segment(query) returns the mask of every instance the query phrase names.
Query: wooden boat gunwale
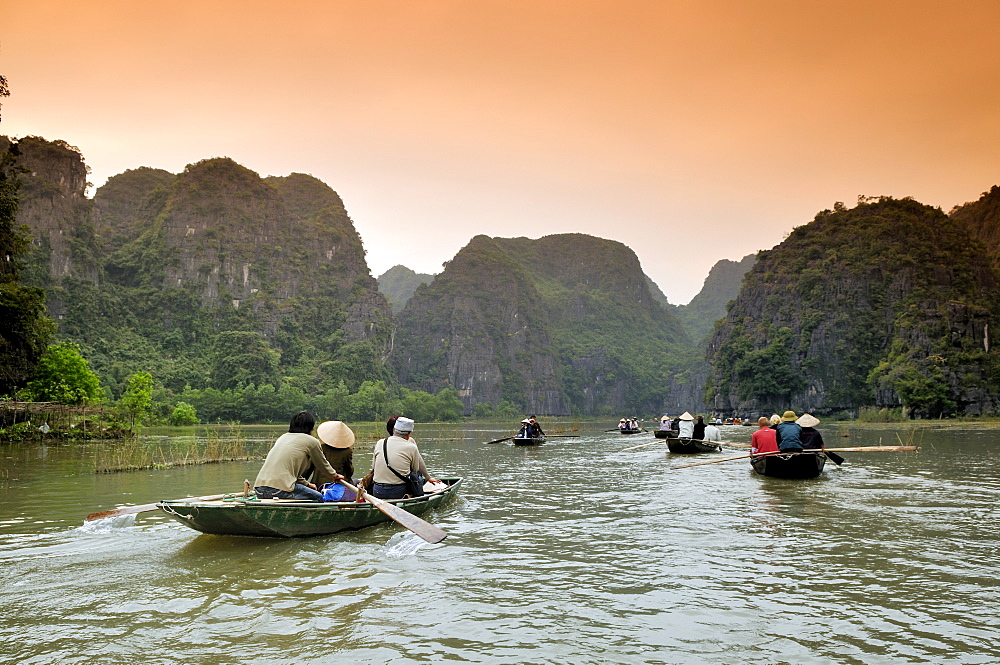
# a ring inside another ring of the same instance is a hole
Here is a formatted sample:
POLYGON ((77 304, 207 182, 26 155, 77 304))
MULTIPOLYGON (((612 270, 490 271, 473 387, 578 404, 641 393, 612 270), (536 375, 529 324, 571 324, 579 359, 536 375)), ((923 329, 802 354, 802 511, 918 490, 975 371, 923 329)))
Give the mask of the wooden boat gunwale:
POLYGON ((790 479, 806 479, 818 477, 823 471, 827 457, 821 450, 806 450, 787 455, 774 454, 751 456, 750 460, 753 471, 759 475, 770 477, 790 479))
POLYGON ((513 437, 512 440, 514 444, 519 446, 540 445, 546 443, 547 439, 544 435, 540 437, 513 437))
MULTIPOLYGON (((160 501, 156 506, 171 517, 188 527, 200 532, 218 535, 292 538, 328 535, 349 530, 357 530, 392 520, 370 503, 350 501, 330 502, 315 502, 292 499, 269 499, 244 501, 237 498, 228 501, 224 499, 205 501, 177 499, 160 501)), ((440 478, 449 485, 446 489, 418 497, 384 501, 417 515, 440 506, 453 497, 464 478, 440 478)))
POLYGON ((666 444, 670 452, 676 454, 693 454, 713 452, 717 452, 722 450, 721 443, 712 441, 712 442, 695 439, 678 437, 680 438, 667 438, 666 444))

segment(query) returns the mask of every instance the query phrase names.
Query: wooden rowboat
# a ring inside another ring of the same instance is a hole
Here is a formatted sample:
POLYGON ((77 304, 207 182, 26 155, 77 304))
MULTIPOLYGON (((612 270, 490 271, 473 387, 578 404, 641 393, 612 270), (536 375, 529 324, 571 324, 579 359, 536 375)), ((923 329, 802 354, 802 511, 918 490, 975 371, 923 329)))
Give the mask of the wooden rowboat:
POLYGON ((680 454, 690 454, 710 452, 716 452, 721 450, 721 445, 717 442, 686 438, 667 438, 667 445, 668 449, 671 453, 680 454))
POLYGON ((827 457, 821 452, 806 452, 785 455, 773 454, 751 457, 751 464, 754 471, 761 475, 782 478, 798 479, 818 477, 823 470, 827 457))
POLYGON ((641 428, 619 428, 620 433, 624 435, 625 434, 632 434, 639 433, 645 431, 641 428))
POLYGON ((676 430, 664 430, 658 429, 654 430, 654 434, 655 438, 661 439, 670 438, 677 438, 678 434, 676 430))
POLYGON ((514 437, 512 440, 515 445, 520 445, 524 446, 529 445, 540 445, 546 442, 546 437, 542 436, 543 437, 528 437, 524 438, 514 437))
MULTIPOLYGON (((220 535, 275 537, 302 537, 326 535, 348 530, 355 530, 392 520, 370 503, 344 502, 313 502, 282 499, 271 499, 244 501, 238 498, 231 500, 221 499, 202 501, 189 499, 165 500, 158 503, 157 507, 184 525, 204 533, 220 535)), ((420 497, 385 501, 417 516, 441 505, 454 496, 463 478, 442 478, 448 488, 420 497)))

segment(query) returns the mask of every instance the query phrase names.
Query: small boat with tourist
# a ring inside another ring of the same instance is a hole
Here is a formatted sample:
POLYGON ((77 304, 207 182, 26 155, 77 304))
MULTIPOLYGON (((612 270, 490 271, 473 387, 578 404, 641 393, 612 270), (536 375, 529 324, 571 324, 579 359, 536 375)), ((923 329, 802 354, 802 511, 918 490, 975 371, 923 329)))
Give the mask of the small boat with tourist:
POLYGON ((666 429, 668 430, 660 429, 656 429, 654 432, 654 437, 658 439, 666 439, 671 438, 675 439, 678 437, 678 433, 676 430, 666 429))
MULTIPOLYGON (((238 494, 233 496, 205 500, 194 498, 161 501, 155 506, 182 524, 204 534, 290 538, 328 535, 344 531, 364 528, 395 519, 390 517, 373 503, 350 501, 315 502, 286 499, 258 499, 254 496, 242 497, 238 494)), ((381 501, 413 515, 420 515, 445 503, 454 496, 462 482, 463 478, 442 478, 446 488, 418 497, 381 501)))
POLYGON ((750 457, 752 468, 757 474, 771 477, 795 479, 815 478, 821 474, 824 468, 827 457, 821 450, 793 453, 779 454, 771 453, 764 455, 754 455, 750 457))
POLYGON ((718 442, 688 438, 668 438, 666 442, 669 452, 677 454, 691 454, 722 451, 722 447, 718 442))

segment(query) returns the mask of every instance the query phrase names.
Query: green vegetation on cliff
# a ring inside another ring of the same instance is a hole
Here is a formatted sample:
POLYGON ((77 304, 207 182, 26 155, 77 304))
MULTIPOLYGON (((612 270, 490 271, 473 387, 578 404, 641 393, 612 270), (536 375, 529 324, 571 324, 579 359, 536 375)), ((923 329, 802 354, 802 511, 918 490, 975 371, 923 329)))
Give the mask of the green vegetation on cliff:
POLYGON ((714 369, 708 397, 731 410, 779 411, 786 406, 823 413, 857 410, 861 406, 907 407, 913 413, 936 416, 957 410, 974 413, 996 411, 998 404, 998 354, 989 346, 989 323, 997 321, 1000 308, 995 296, 1000 282, 985 257, 983 244, 970 236, 964 223, 910 199, 864 199, 854 208, 820 212, 812 223, 795 230, 784 243, 759 255, 727 317, 717 328, 707 350, 714 369))
POLYGON ((403 384, 426 390, 455 387, 471 412, 481 403, 496 405, 506 400, 526 410, 550 413, 612 414, 624 409, 660 409, 674 373, 687 365, 693 354, 691 343, 673 314, 656 304, 634 253, 623 244, 580 234, 563 234, 532 240, 525 238, 504 239, 476 236, 429 286, 419 287, 401 314, 394 357, 403 384))
POLYGON ((24 257, 28 250, 30 239, 27 228, 18 223, 17 215, 19 206, 18 192, 21 174, 14 163, 19 152, 15 145, 0 136, 0 396, 11 393, 29 380, 45 350, 55 327, 54 323, 46 316, 45 297, 41 288, 27 286, 21 283, 21 274, 24 268, 24 257))
POLYGON ((434 275, 418 273, 402 265, 395 265, 377 278, 379 291, 384 294, 394 313, 399 313, 419 286, 430 283, 434 279, 434 275))
POLYGON ((268 391, 300 397, 300 404, 329 391, 337 395, 356 393, 367 383, 393 384, 394 378, 384 363, 393 329, 387 306, 367 268, 361 241, 337 193, 315 178, 301 174, 266 179, 226 158, 215 158, 190 165, 179 175, 142 167, 111 178, 88 202, 83 196, 86 169, 78 152, 61 142, 24 139, 18 161, 30 170, 21 198, 19 218, 30 225, 34 246, 27 259, 26 280, 49 295, 60 338, 75 342, 112 397, 121 397, 131 376, 147 371, 156 382, 157 415, 168 419, 182 393, 197 410, 231 417, 237 410, 245 420, 267 419, 237 405, 242 396, 268 391), (206 396, 209 389, 228 395, 226 408, 214 408, 206 396))
POLYGON ((965 225, 973 237, 981 241, 990 257, 995 268, 1000 269, 1000 186, 995 185, 988 191, 983 193, 979 200, 956 207, 950 212, 949 216, 965 225))

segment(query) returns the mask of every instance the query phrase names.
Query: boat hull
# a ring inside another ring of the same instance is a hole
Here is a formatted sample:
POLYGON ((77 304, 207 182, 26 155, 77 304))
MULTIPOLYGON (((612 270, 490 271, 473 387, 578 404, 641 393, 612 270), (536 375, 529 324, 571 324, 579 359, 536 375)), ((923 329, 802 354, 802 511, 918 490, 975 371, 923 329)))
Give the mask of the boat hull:
POLYGON ((717 443, 685 438, 667 438, 667 445, 668 449, 671 453, 680 454, 691 454, 711 452, 715 452, 721 450, 721 446, 717 443))
POLYGON ((678 437, 677 431, 673 430, 654 430, 654 436, 659 439, 674 438, 678 437))
POLYGON ((526 445, 540 445, 546 442, 546 437, 540 437, 520 438, 516 437, 512 439, 514 445, 528 446, 526 445))
MULTIPOLYGON (((319 536, 360 529, 391 520, 370 503, 342 502, 312 502, 281 500, 241 501, 215 501, 167 500, 156 504, 159 508, 185 526, 206 534, 289 538, 319 536)), ((386 501, 415 515, 420 515, 447 502, 456 492, 462 481, 461 477, 441 479, 448 484, 448 489, 421 497, 386 501)))
POLYGON ((751 458, 751 464, 754 471, 759 474, 772 477, 796 479, 811 478, 818 477, 823 470, 827 457, 821 453, 801 453, 789 455, 765 455, 751 458))
POLYGON ((630 434, 634 434, 642 432, 643 431, 640 427, 640 429, 619 429, 620 433, 624 435, 630 434))

